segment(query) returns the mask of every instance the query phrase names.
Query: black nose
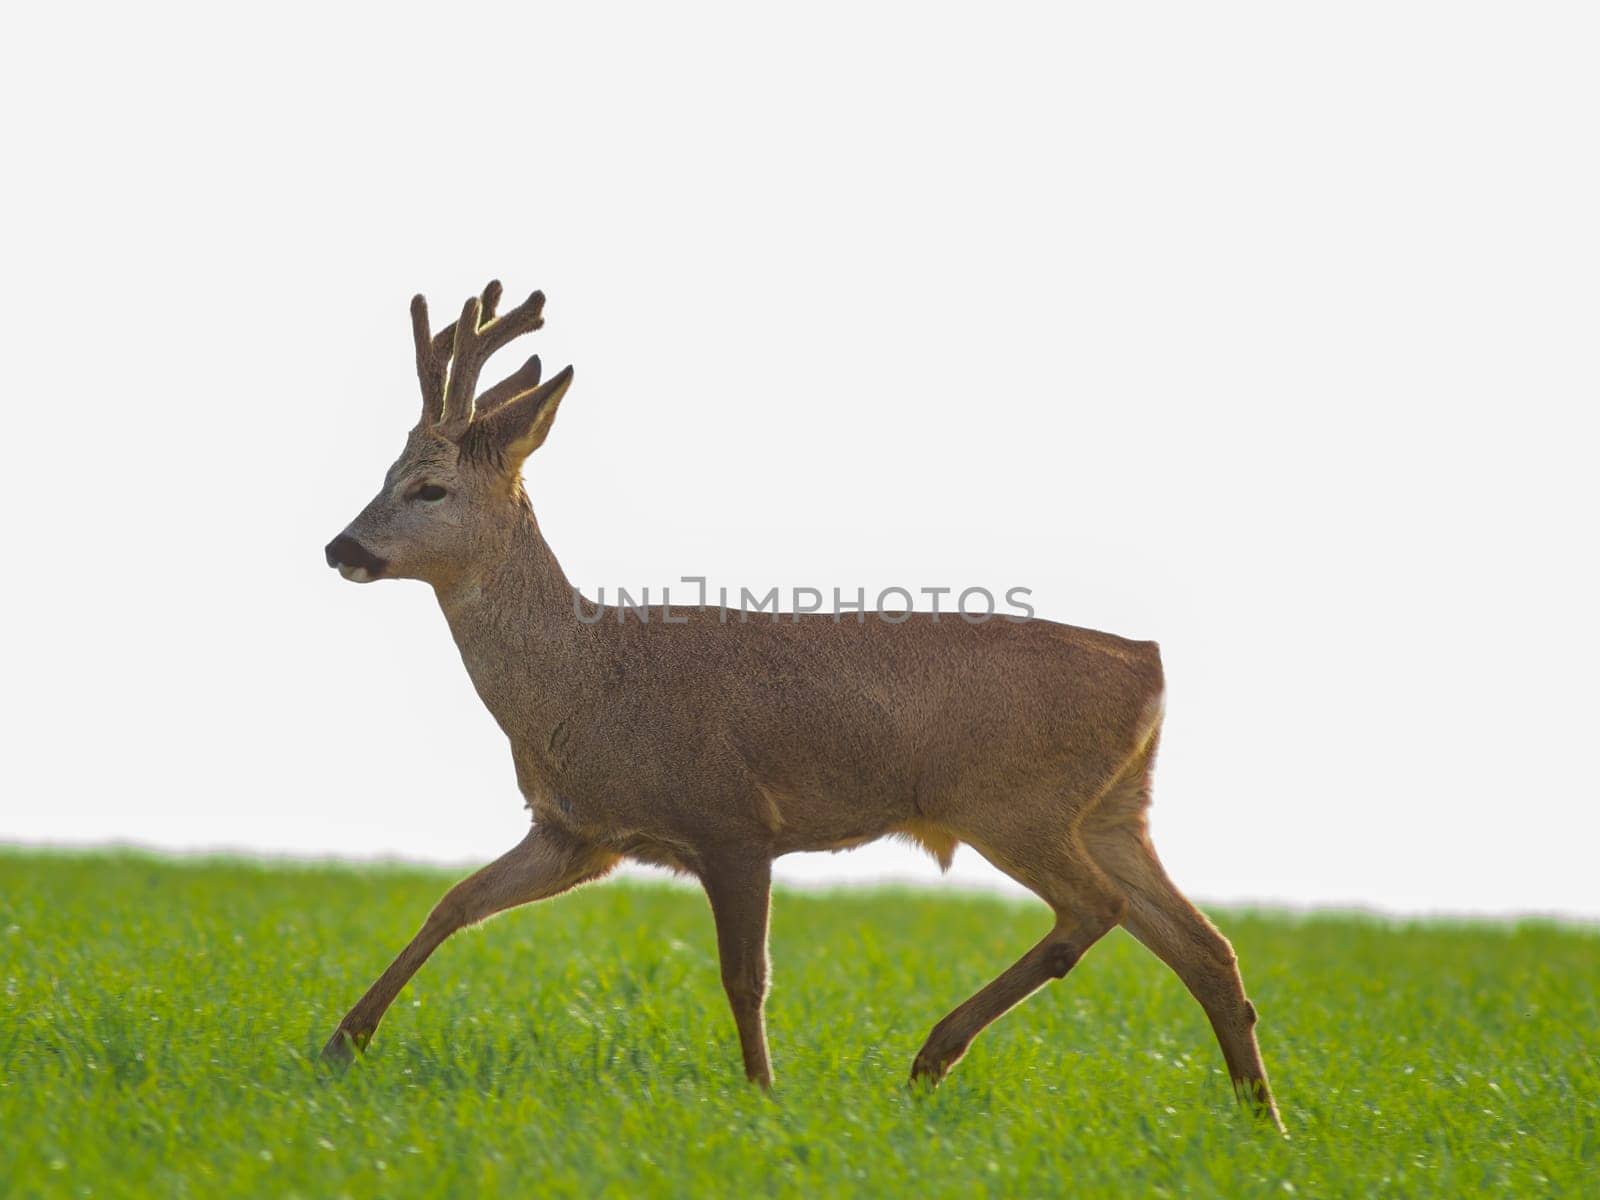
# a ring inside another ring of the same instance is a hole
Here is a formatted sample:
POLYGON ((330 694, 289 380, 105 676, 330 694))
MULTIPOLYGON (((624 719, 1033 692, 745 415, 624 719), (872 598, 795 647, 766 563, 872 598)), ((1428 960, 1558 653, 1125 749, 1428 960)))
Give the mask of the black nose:
POLYGON ((348 535, 340 534, 325 547, 325 556, 328 566, 336 568, 342 565, 354 568, 364 568, 370 573, 375 575, 381 572, 386 565, 385 561, 372 553, 348 535))

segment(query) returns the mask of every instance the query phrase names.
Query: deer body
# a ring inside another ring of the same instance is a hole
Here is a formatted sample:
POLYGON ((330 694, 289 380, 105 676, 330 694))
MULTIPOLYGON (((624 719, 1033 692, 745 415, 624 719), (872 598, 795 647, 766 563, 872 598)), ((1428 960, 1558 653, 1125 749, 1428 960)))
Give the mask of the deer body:
MULTIPOLYGON (((1162 683, 1155 646, 1042 621, 970 623, 916 613, 904 622, 789 614, 723 615, 716 609, 673 608, 673 624, 610 608, 578 622, 564 578, 530 588, 523 569, 440 600, 477 691, 510 741, 519 784, 536 820, 630 856, 645 856, 698 874, 697 846, 726 841, 765 847, 773 854, 838 848, 894 832, 945 831, 958 841, 981 833, 982 813, 1023 809, 1032 797, 1054 816, 1084 803, 1154 732, 1162 683)), ((517 564, 553 563, 530 516, 517 564)))
POLYGON ((913 1078, 937 1083, 982 1028, 1049 980, 1064 975, 1093 942, 1120 922, 1173 967, 1208 1012, 1239 1095, 1277 1121, 1253 1031, 1255 1019, 1227 942, 1168 880, 1149 842, 1144 818, 1161 716, 1162 672, 1156 645, 1038 620, 971 623, 953 615, 726 614, 716 609, 673 608, 672 615, 575 607, 574 594, 521 492, 520 464, 542 442, 571 377, 570 369, 541 386, 537 359, 473 402, 477 370, 498 345, 541 323, 542 296, 495 320, 495 283, 443 334, 431 336, 420 297, 413 307, 425 413, 377 498, 327 550, 328 561, 352 579, 413 576, 431 582, 477 692, 507 737, 534 828, 518 847, 450 891, 408 946, 342 1022, 324 1053, 335 1060, 367 1042, 388 1005, 435 947, 459 927, 603 875, 624 857, 666 865, 702 881, 716 921, 722 972, 750 1078, 771 1084, 762 1012, 767 976, 766 933, 771 860, 790 851, 842 849, 895 833, 923 845, 945 865, 963 841, 1050 903, 1057 923, 1038 945, 934 1028, 913 1066, 913 1078))

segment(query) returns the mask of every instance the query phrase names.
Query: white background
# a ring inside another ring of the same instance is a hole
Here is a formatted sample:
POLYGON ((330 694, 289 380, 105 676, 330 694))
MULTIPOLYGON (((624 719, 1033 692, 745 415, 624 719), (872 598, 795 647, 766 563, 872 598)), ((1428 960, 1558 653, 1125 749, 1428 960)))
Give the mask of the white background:
MULTIPOLYGON (((480 4, 409 9, 27 6, 10 15, 3 54, 6 409, 3 839, 480 861, 511 845, 526 825, 503 740, 474 695, 428 589, 412 583, 353 588, 322 566, 322 548, 375 490, 418 410, 405 304, 421 288, 446 315, 491 275, 549 295, 544 362, 577 364, 577 382, 528 481, 543 527, 571 577, 591 592, 703 574, 732 587, 1031 586, 1040 615, 1162 641, 1171 689, 1153 826, 1172 873, 1199 898, 1459 911, 1600 913, 1594 538, 1600 194, 1596 21, 1588 5, 1063 6, 618 8, 480 4)), ((785 859, 788 879, 935 878, 932 862, 886 844, 851 855, 785 859)), ((957 876, 992 882, 988 866, 964 850, 957 876)))

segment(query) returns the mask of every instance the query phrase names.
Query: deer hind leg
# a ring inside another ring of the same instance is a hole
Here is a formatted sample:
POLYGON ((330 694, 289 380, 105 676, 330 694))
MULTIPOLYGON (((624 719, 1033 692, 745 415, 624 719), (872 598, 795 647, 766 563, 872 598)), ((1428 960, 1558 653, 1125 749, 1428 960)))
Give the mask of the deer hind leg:
POLYGON ((617 860, 615 856, 592 848, 557 830, 536 826, 515 848, 452 888, 435 907, 419 932, 344 1018, 321 1053, 325 1062, 348 1063, 353 1049, 364 1049, 390 1004, 436 948, 454 932, 504 910, 558 894, 609 871, 617 860))
POLYGON ((1169 879, 1146 835, 1141 817, 1136 823, 1093 833, 1089 844, 1099 863, 1127 893, 1129 904, 1122 923, 1127 930, 1173 970, 1204 1009, 1219 1042, 1238 1099, 1257 1114, 1283 1129, 1254 1034, 1257 1014, 1246 994, 1232 945, 1169 879))
POLYGON ((1001 975, 936 1024, 915 1059, 911 1073, 912 1083, 936 1084, 964 1054, 978 1033, 1052 979, 1063 978, 1091 946, 1120 922, 1127 900, 1086 852, 1074 833, 1023 831, 1000 839, 962 835, 991 862, 1047 901, 1057 917, 1049 933, 1001 975))

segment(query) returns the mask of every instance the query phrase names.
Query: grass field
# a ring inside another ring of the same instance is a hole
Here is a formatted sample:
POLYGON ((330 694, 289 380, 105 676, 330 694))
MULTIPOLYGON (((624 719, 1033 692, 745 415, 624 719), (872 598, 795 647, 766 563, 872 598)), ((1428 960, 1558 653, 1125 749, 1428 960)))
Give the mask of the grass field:
POLYGON ((0 852, 0 1192, 6 1195, 719 1195, 927 1195, 1530 1196, 1594 1194, 1600 1169, 1600 1066, 1596 1062, 1600 936, 1555 925, 1392 924, 1360 919, 1220 913, 1262 1017, 1261 1041, 1292 1139, 1279 1139, 1237 1112, 1205 1018, 1163 966, 1119 930, 1096 947, 1067 980, 1052 985, 985 1033, 937 1094, 914 1097, 903 1086, 912 1057, 933 1022, 1027 948, 1048 924, 1042 906, 922 891, 776 896, 770 1024, 778 1086, 770 1101, 745 1086, 716 968, 711 923, 700 894, 667 886, 608 883, 499 918, 448 943, 399 999, 365 1059, 340 1078, 319 1070, 314 1054, 345 1009, 411 933, 448 878, 425 870, 300 867, 0 852))

